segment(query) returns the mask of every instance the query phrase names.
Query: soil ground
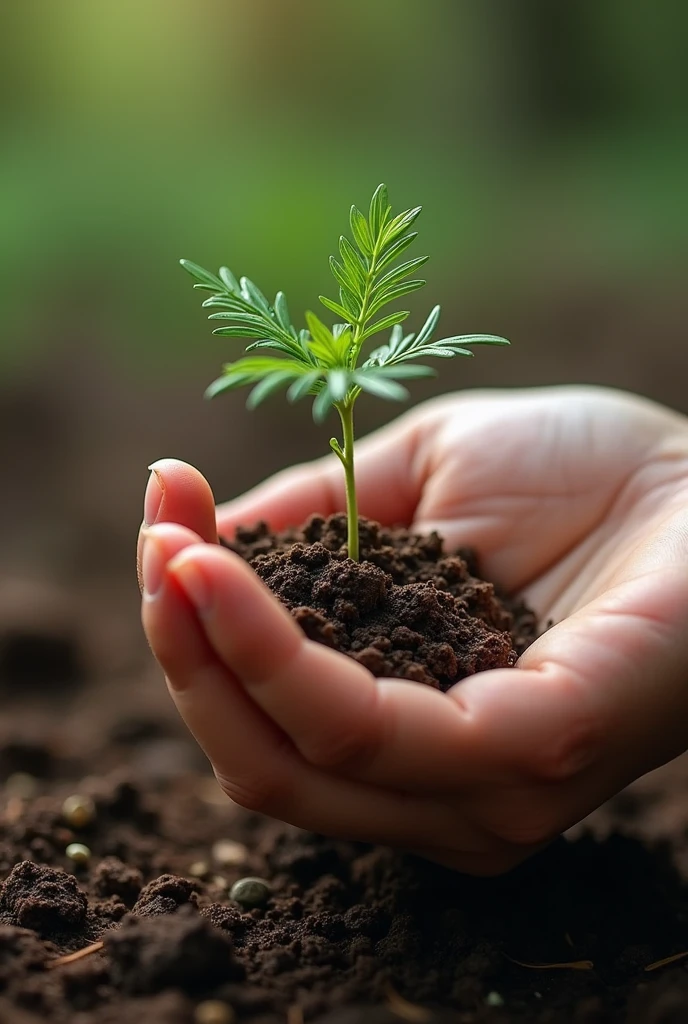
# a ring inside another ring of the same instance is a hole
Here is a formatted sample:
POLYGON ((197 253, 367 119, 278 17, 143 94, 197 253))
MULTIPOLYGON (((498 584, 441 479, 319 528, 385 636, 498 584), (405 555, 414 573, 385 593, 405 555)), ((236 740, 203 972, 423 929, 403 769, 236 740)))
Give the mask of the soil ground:
MULTIPOLYGON (((96 628, 85 642, 79 613, 39 589, 17 600, 5 617, 0 648, 0 691, 5 709, 0 734, 0 768, 4 782, 0 841, 0 1023, 208 1024, 318 1021, 334 1024, 452 1021, 456 1024, 680 1024, 688 1015, 688 849, 687 764, 682 760, 646 778, 536 858, 502 879, 466 878, 408 855, 306 833, 245 811, 227 801, 168 706, 158 703, 162 682, 154 666, 136 671, 115 656, 118 638, 96 628), (245 912, 227 895, 232 883, 248 875, 266 879, 271 893, 265 906, 245 912), (78 793, 85 799, 85 820, 65 820, 63 800, 78 793), (91 861, 77 868, 64 852, 73 841, 88 845, 91 861), (103 946, 66 964, 59 959, 101 942, 103 946), (108 651, 114 656, 109 672, 102 671, 108 651)), ((343 521, 312 519, 300 546, 288 553, 261 528, 241 533, 238 545, 314 636, 347 650, 379 675, 389 670, 440 687, 488 663, 509 664, 532 635, 533 622, 524 609, 501 606, 465 558, 444 559, 434 538, 414 547, 406 534, 364 530, 363 543, 371 566, 353 573, 339 554, 343 521), (388 647, 385 606, 412 616, 388 647), (450 639, 467 622, 475 639, 463 658, 450 639), (440 633, 431 641, 423 633, 428 624, 440 633), (399 584, 410 578, 413 601, 399 584)))

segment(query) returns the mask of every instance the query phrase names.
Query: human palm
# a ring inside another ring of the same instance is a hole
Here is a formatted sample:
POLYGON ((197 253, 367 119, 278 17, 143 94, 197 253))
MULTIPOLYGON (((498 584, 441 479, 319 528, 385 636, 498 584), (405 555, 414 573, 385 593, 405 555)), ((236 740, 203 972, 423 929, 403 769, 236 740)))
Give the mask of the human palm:
POLYGON ((149 527, 143 531, 144 626, 179 710, 208 756, 223 787, 239 803, 316 831, 398 845, 476 875, 507 870, 640 775, 679 754, 688 741, 688 420, 635 396, 594 388, 554 388, 530 391, 465 393, 426 403, 359 444, 357 469, 360 512, 384 523, 406 522, 421 533, 436 528, 450 549, 462 545, 478 550, 482 574, 534 606, 546 630, 511 669, 487 671, 463 681, 446 693, 400 680, 378 680, 349 658, 305 639, 291 618, 240 558, 210 542, 262 517, 275 528, 301 521, 311 512, 330 513, 345 505, 341 469, 333 457, 289 470, 216 511, 209 487, 195 469, 169 459, 157 464, 147 496, 149 527))

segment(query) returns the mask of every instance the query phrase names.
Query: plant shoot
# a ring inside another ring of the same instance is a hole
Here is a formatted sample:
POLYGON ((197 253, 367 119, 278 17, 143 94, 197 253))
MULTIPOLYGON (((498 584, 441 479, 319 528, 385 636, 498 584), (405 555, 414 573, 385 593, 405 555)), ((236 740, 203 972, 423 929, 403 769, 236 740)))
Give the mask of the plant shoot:
POLYGON ((207 388, 206 397, 245 386, 252 386, 246 405, 252 410, 274 392, 285 387, 290 403, 311 396, 314 420, 320 424, 334 407, 341 419, 342 439, 331 438, 330 446, 342 464, 345 477, 348 531, 348 556, 359 560, 358 510, 355 481, 354 406, 362 392, 389 400, 405 400, 409 394, 402 381, 436 375, 432 367, 419 363, 419 359, 474 355, 469 346, 480 344, 505 345, 510 343, 499 336, 475 334, 431 340, 439 320, 440 306, 435 306, 418 332, 405 334, 402 325, 410 311, 383 312, 386 307, 422 287, 426 281, 412 276, 429 259, 425 256, 398 262, 418 235, 411 228, 421 211, 421 206, 392 215, 386 186, 381 184, 372 196, 367 217, 354 205, 350 212, 351 239, 340 236, 337 257, 330 256, 330 267, 338 288, 338 299, 319 296, 320 303, 338 318, 330 328, 313 311, 305 312, 305 328, 297 329, 292 322, 284 293, 278 292, 272 304, 248 277, 236 278, 226 266, 216 275, 189 261, 179 261, 195 280, 194 288, 212 293, 202 304, 211 310, 208 319, 221 322, 213 334, 250 340, 241 359, 224 365, 222 375, 207 388), (364 347, 371 338, 389 330, 388 341, 365 356, 364 347))

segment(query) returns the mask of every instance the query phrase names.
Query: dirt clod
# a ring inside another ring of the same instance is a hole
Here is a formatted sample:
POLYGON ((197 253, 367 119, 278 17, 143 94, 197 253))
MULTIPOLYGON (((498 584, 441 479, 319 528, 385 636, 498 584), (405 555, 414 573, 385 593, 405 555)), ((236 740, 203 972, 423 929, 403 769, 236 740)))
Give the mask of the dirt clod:
POLYGON ((0 895, 0 920, 19 927, 33 929, 40 934, 47 934, 79 926, 85 919, 88 902, 86 896, 79 888, 76 878, 62 871, 26 861, 16 865, 3 885, 0 895))
POLYGON ((111 976, 117 986, 127 993, 154 993, 170 987, 192 992, 241 977, 243 972, 233 958, 231 943, 227 935, 214 927, 192 907, 187 905, 165 915, 140 919, 132 915, 124 919, 119 929, 107 934, 104 946, 111 962, 111 976))

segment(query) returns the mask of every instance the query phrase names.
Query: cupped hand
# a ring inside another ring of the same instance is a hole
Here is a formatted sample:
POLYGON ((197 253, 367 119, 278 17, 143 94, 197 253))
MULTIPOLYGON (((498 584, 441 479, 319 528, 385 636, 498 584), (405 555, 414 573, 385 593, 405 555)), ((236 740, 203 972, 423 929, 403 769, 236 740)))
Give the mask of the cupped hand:
POLYGON ((680 754, 688 745, 688 419, 643 399, 604 389, 579 387, 500 392, 470 392, 427 402, 360 443, 356 462, 360 513, 387 524, 403 522, 420 532, 438 529, 450 550, 460 545, 478 549, 482 575, 530 602, 543 624, 554 622, 511 669, 487 671, 464 681, 445 693, 407 681, 375 678, 348 657, 307 640, 286 611, 240 558, 213 542, 239 525, 266 519, 275 529, 345 508, 341 467, 333 456, 285 471, 237 500, 215 509, 210 487, 194 468, 171 459, 156 463, 146 496, 146 524, 140 540, 144 627, 180 713, 206 753, 225 792, 241 805, 323 833, 401 846, 472 874, 506 871, 639 776, 680 754))

